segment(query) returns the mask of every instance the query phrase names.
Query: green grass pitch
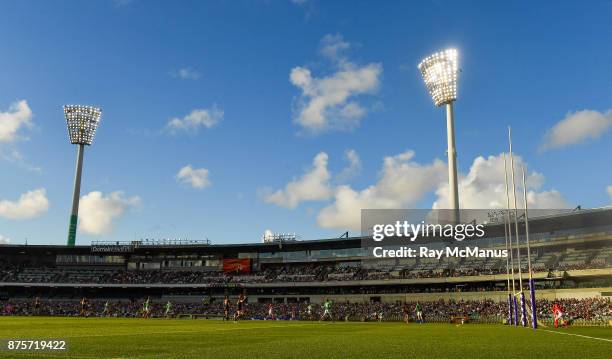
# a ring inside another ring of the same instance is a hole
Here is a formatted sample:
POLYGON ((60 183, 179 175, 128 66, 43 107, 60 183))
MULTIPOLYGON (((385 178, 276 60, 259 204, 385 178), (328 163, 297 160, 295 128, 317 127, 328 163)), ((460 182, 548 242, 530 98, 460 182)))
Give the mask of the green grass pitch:
POLYGON ((484 325, 468 324, 460 326, 445 324, 361 323, 327 322, 243 321, 236 324, 213 320, 190 320, 90 318, 0 317, 0 339, 34 339, 51 338, 68 340, 68 349, 65 353, 42 352, 37 353, 0 351, 0 358, 44 357, 101 358, 262 358, 270 359, 281 358, 406 358, 411 357, 436 359, 447 358, 573 358, 612 358, 612 328, 568 328, 555 331, 576 335, 563 335, 546 331, 496 325, 484 325), (600 340, 584 336, 606 339, 600 340))

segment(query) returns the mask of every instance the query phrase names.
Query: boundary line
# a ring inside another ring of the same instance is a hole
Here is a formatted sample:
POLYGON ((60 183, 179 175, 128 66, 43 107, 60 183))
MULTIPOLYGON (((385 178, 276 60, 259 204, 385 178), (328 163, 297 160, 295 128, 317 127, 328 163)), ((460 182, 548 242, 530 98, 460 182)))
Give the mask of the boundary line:
POLYGON ((608 339, 596 337, 589 336, 578 334, 562 332, 545 329, 539 329, 542 331, 558 334, 573 336, 597 340, 604 341, 612 343, 612 339, 608 339))

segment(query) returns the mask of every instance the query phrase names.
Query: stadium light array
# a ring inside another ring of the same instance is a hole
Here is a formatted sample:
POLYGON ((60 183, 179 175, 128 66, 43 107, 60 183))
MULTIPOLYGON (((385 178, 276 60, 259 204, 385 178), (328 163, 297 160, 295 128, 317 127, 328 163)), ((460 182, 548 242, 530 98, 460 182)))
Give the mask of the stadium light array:
POLYGON ((453 211, 453 222, 459 222, 459 202, 457 172, 454 127, 453 104, 457 97, 458 63, 458 51, 455 49, 447 49, 431 55, 422 60, 418 67, 423 77, 427 89, 433 100, 435 105, 439 107, 445 104, 447 115, 447 138, 448 146, 447 150, 449 178, 449 191, 450 207, 453 211))
POLYGON ((74 105, 65 105, 64 110, 70 142, 73 144, 91 145, 93 141, 101 116, 101 112, 100 108, 90 106, 74 105))
POLYGON ((78 145, 76 169, 73 193, 72 208, 70 219, 67 246, 74 246, 76 241, 76 233, 78 218, 78 212, 83 159, 84 145, 92 145, 101 117, 101 109, 96 107, 79 105, 65 105, 64 110, 70 143, 78 145))
POLYGON ((429 56, 424 59, 418 66, 425 82, 425 84, 436 106, 438 107, 456 100, 457 96, 458 60, 458 54, 456 49, 448 49, 429 56))

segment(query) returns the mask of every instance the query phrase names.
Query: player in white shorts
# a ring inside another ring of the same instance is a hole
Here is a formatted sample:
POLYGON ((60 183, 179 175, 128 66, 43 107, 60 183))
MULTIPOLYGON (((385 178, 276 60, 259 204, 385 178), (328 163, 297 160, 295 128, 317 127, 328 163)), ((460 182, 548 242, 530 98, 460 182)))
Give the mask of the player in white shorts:
POLYGON ((268 307, 268 319, 273 320, 275 320, 274 312, 274 308, 272 303, 270 303, 268 307))
POLYGON ((324 302, 323 307, 324 310, 323 315, 322 315, 320 320, 322 320, 328 317, 333 320, 332 314, 331 313, 332 301, 328 299, 324 302))

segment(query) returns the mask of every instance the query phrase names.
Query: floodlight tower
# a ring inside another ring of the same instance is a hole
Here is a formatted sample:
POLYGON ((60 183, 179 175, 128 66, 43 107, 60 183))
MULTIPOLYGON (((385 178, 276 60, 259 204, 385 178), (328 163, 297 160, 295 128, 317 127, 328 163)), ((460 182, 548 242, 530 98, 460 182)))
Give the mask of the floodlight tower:
POLYGON ((64 105, 64 112, 67 124, 69 139, 72 144, 78 145, 76 169, 73 194, 72 206, 69 227, 67 246, 75 246, 79 203, 84 146, 92 144, 101 116, 101 109, 96 107, 79 105, 64 105))
POLYGON ((457 172, 454 126, 453 103, 457 97, 458 59, 458 53, 456 49, 446 49, 446 50, 432 54, 421 61, 418 67, 423 77, 427 89, 433 100, 435 105, 439 107, 445 105, 447 118, 447 137, 448 147, 447 151, 448 161, 450 207, 453 211, 453 222, 459 222, 459 202, 457 172))

